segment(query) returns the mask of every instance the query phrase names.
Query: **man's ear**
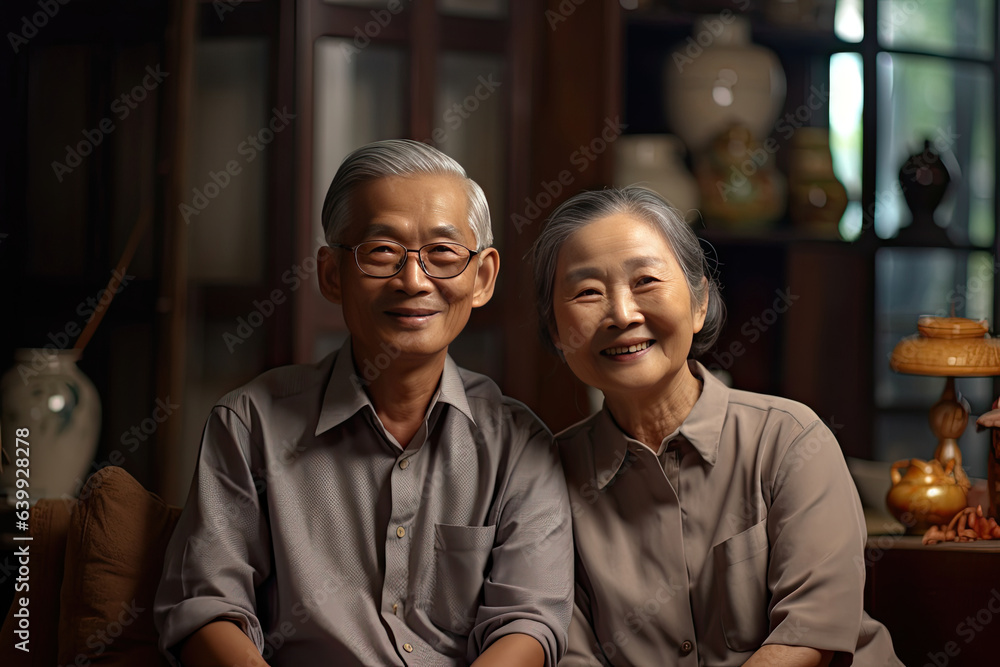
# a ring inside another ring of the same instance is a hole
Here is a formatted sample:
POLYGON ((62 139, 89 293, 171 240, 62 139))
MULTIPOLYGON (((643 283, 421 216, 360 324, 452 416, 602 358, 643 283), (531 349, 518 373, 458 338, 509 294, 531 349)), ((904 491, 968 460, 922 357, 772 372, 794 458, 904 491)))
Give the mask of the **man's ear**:
POLYGON ((477 307, 485 305, 492 297, 499 272, 499 252, 494 248, 490 247, 481 251, 477 257, 478 261, 473 297, 472 306, 477 307))
POLYGON ((318 272, 317 272, 320 291, 326 299, 335 304, 342 304, 342 296, 339 271, 340 267, 340 253, 334 248, 325 246, 320 248, 317 254, 318 272))

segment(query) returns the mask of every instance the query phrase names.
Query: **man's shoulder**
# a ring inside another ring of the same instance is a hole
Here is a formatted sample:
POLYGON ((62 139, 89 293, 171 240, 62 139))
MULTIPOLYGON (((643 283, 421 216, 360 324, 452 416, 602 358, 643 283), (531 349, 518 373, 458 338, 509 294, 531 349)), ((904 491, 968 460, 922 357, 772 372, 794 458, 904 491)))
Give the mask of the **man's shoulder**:
POLYGON ((311 404, 321 401, 323 392, 329 380, 330 372, 336 353, 332 353, 320 361, 310 364, 295 364, 277 367, 264 372, 243 385, 227 393, 216 402, 216 407, 224 407, 232 410, 242 417, 248 417, 253 412, 265 412, 275 405, 303 399, 311 404))
POLYGON ((551 432, 541 419, 524 403, 503 393, 495 381, 484 375, 461 367, 457 367, 462 380, 468 402, 476 422, 482 428, 490 428, 500 430, 522 431, 530 435, 538 431, 544 432, 547 436, 551 436, 551 432))

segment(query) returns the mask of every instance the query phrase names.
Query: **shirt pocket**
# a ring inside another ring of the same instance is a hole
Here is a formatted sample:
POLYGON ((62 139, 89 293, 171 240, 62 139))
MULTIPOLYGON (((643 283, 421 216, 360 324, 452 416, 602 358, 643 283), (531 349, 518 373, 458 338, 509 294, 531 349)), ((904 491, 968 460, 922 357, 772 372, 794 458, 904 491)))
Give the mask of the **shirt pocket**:
POLYGON ((767 585, 767 573, 769 549, 765 520, 715 546, 713 552, 716 583, 720 604, 722 624, 727 646, 734 651, 744 652, 758 650, 767 635, 769 625, 767 612, 769 600, 767 585))
POLYGON ((436 626, 457 634, 466 635, 473 627, 480 602, 486 567, 493 548, 496 526, 466 526, 442 524, 434 524, 434 585, 427 604, 428 617, 436 626))

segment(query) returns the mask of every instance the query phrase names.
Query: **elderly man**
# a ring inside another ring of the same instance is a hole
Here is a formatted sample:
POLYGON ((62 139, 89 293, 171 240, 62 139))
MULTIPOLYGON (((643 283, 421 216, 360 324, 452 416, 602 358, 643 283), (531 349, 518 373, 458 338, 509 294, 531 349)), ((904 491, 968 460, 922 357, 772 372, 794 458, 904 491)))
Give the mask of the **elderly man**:
POLYGON ((493 381, 457 367, 446 352, 474 309, 491 299, 499 269, 484 193, 454 160, 419 142, 392 140, 367 145, 346 158, 330 186, 322 212, 328 245, 318 253, 320 291, 342 309, 351 336, 341 349, 317 364, 275 369, 221 399, 208 418, 191 493, 167 552, 154 612, 163 651, 187 665, 555 665, 565 650, 572 603, 571 524, 561 468, 546 427, 523 405, 503 396, 493 381))

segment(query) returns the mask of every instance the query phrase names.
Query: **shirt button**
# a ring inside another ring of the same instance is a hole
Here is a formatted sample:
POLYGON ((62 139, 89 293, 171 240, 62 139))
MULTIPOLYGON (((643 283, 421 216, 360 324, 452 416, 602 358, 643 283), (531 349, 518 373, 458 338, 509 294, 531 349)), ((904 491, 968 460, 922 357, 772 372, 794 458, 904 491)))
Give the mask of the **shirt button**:
POLYGON ((413 646, 409 643, 404 643, 403 645, 403 649, 407 652, 409 653, 413 651, 413 646))
POLYGON ((398 604, 399 603, 394 603, 392 606, 392 610, 394 614, 397 614, 398 604))
POLYGON ((404 470, 407 469, 407 468, 409 464, 408 459, 405 459, 399 462, 399 468, 404 470))
POLYGON ((404 527, 400 526, 396 528, 396 534, 398 538, 400 538, 404 537, 406 532, 404 527))
POLYGON ((680 646, 680 652, 683 657, 689 654, 693 651, 694 646, 691 641, 685 640, 680 646))

